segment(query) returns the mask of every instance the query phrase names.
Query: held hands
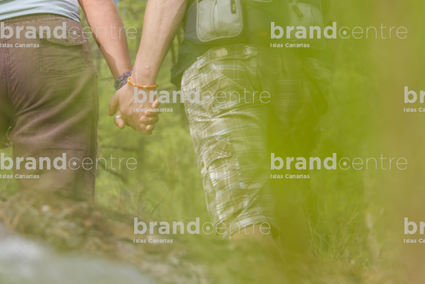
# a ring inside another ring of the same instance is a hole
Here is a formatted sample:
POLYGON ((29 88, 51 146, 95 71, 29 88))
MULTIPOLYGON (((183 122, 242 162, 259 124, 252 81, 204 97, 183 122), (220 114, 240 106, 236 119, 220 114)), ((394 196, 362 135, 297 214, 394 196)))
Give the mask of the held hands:
POLYGON ((115 114, 121 116, 115 120, 115 124, 121 129, 124 129, 126 125, 131 126, 134 130, 139 131, 147 135, 152 135, 155 125, 159 120, 159 115, 160 113, 158 108, 160 103, 157 98, 152 104, 148 98, 144 103, 134 103, 134 87, 129 84, 125 84, 121 89, 119 89, 109 102, 109 116, 113 116, 115 114))

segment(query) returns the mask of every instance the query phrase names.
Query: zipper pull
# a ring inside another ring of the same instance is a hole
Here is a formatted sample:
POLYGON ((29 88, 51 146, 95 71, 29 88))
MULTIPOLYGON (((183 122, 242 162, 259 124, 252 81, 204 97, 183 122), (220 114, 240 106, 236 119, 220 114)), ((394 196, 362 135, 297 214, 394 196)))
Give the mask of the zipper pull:
POLYGON ((237 9, 236 4, 236 0, 232 0, 230 1, 231 5, 231 12, 232 14, 236 14, 237 10, 236 7, 237 9))

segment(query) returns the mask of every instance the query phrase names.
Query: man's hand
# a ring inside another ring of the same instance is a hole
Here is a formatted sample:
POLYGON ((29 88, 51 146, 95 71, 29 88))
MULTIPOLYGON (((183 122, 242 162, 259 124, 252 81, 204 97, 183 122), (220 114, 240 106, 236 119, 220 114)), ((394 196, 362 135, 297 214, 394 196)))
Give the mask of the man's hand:
POLYGON ((115 124, 121 129, 125 129, 125 125, 131 126, 134 130, 139 131, 150 136, 155 128, 155 124, 159 121, 159 108, 158 110, 159 102, 157 98, 153 103, 150 103, 149 96, 144 103, 134 103, 134 87, 128 84, 119 89, 109 102, 109 115, 112 116, 116 114, 122 117, 115 120, 115 124))

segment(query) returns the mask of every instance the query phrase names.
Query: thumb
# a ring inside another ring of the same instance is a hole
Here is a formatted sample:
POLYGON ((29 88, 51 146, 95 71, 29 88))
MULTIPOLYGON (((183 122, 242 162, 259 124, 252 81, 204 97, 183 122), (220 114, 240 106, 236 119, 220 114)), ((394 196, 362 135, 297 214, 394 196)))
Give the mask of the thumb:
POLYGON ((115 114, 117 110, 117 108, 119 104, 119 100, 117 94, 115 94, 111 99, 109 103, 109 116, 111 116, 115 114))
POLYGON ((154 109, 159 107, 160 105, 159 99, 156 99, 153 104, 152 107, 153 109, 154 107, 154 109))

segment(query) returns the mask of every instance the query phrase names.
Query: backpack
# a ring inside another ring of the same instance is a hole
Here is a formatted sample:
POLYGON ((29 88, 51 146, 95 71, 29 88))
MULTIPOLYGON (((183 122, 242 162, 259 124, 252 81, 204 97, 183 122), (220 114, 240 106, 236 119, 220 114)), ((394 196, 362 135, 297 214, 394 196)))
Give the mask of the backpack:
POLYGON ((192 0, 189 3, 186 15, 185 24, 185 39, 201 45, 210 45, 214 46, 241 43, 249 43, 259 45, 268 45, 271 43, 308 43, 312 48, 321 50, 325 48, 325 41, 324 37, 311 39, 310 38, 298 39, 295 35, 296 30, 292 30, 290 35, 285 34, 282 38, 277 40, 272 38, 272 24, 284 28, 288 26, 297 27, 303 27, 308 30, 312 26, 320 27, 321 32, 324 28, 322 0, 192 0))

